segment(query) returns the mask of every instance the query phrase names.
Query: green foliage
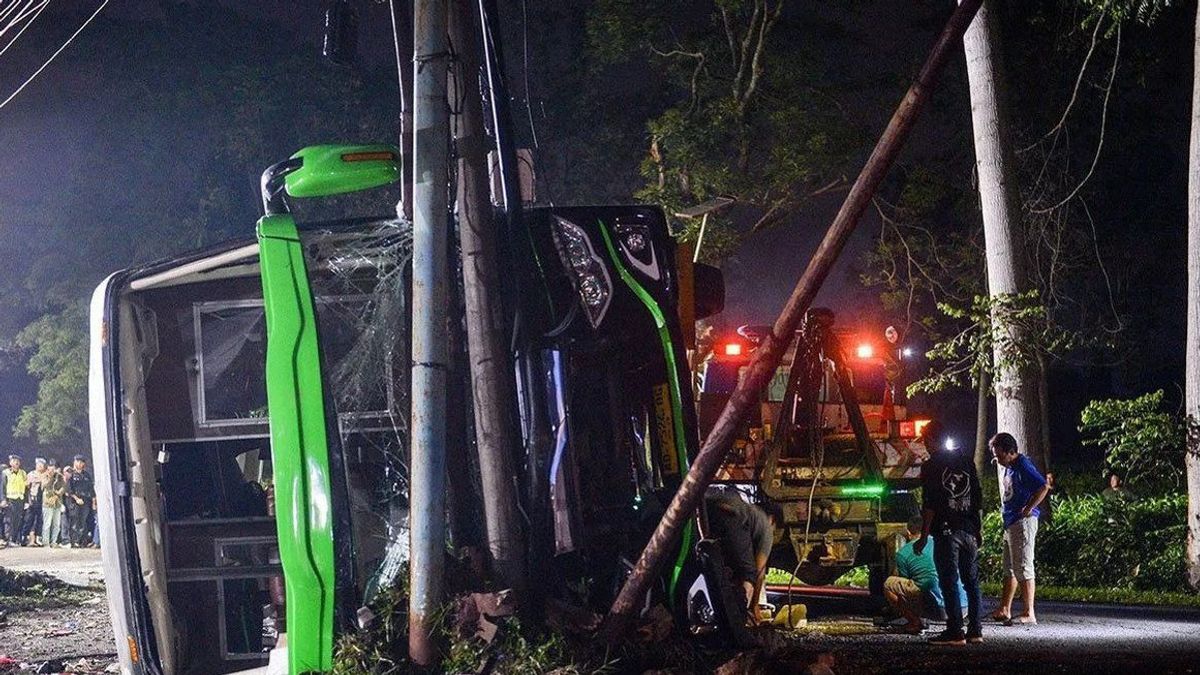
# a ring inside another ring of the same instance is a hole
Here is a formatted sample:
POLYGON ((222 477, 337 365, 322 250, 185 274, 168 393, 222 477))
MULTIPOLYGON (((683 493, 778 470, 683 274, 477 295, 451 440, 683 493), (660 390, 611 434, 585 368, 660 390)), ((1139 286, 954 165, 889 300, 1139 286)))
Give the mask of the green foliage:
MULTIPOLYGON (((640 169, 646 185, 635 194, 640 200, 661 205, 670 213, 715 196, 733 196, 755 219, 750 232, 782 222, 817 193, 843 183, 840 169, 856 144, 837 106, 813 92, 820 83, 814 59, 803 50, 812 37, 793 34, 782 16, 782 2, 763 0, 721 0, 700 8, 685 2, 641 3, 624 0, 601 0, 588 13, 589 52, 600 66, 617 66, 650 58, 653 69, 672 85, 672 97, 665 110, 647 122, 650 143, 640 169)), ((725 215, 715 214, 709 218, 702 257, 713 262, 729 255, 747 231, 725 215)), ((694 239, 698 229, 693 225, 682 235, 684 240, 694 239)))
POLYGON ((86 313, 82 305, 75 305, 55 314, 49 314, 38 319, 19 332, 15 341, 17 346, 31 352, 27 367, 30 374, 39 380, 36 401, 22 409, 14 429, 16 436, 35 437, 42 444, 78 443, 84 439, 87 419, 88 338, 86 328, 86 313))
POLYGON ((870 573, 869 566, 864 565, 853 568, 834 581, 834 586, 860 588, 867 588, 869 585, 869 579, 870 573))
POLYGON ((797 585, 804 583, 792 575, 790 571, 785 570, 773 567, 768 567, 765 577, 765 583, 769 585, 786 585, 790 583, 797 585))
POLYGON ((492 661, 491 671, 500 675, 539 675, 553 671, 561 675, 576 675, 600 671, 576 664, 564 638, 558 633, 548 632, 536 637, 527 636, 516 619, 510 619, 505 622, 494 641, 489 645, 474 637, 452 639, 448 655, 442 663, 442 672, 455 673, 468 673, 481 672, 488 662, 492 661))
POLYGON ((407 660, 407 634, 408 628, 407 595, 402 585, 398 584, 380 592, 371 604, 376 620, 365 630, 343 634, 334 647, 333 675, 397 675, 411 671, 411 664, 407 660))
POLYGON ((1040 355, 1062 355, 1081 345, 1083 341, 1079 334, 1059 327, 1049 320, 1046 309, 1037 290, 992 296, 977 295, 968 309, 945 303, 937 303, 942 314, 966 326, 956 334, 937 343, 925 354, 932 362, 930 373, 908 385, 909 396, 923 392, 932 393, 963 385, 978 386, 982 375, 1029 368, 1037 364, 1040 355))
MULTIPOLYGON (((1138 501, 1111 500, 1095 495, 1069 497, 1055 503, 1052 519, 1041 521, 1037 538, 1036 563, 1039 585, 1128 591, 1183 592, 1187 590, 1184 562, 1184 548, 1187 496, 1177 493, 1138 501)), ((1001 544, 1002 520, 999 511, 991 511, 984 516, 984 546, 981 552, 980 568, 984 581, 1001 582, 1001 544)))
POLYGON ((1120 473, 1129 484, 1136 485, 1144 483, 1165 484, 1176 487, 1181 483, 1184 471, 1185 437, 1185 424, 1179 415, 1163 410, 1163 391, 1159 390, 1133 399, 1111 399, 1092 401, 1082 411, 1079 430, 1083 436, 1083 444, 1100 447, 1105 453, 1106 466, 1120 473))
POLYGON ((1094 18, 1105 17, 1115 22, 1120 22, 1131 20, 1147 25, 1152 24, 1159 16, 1163 10, 1171 6, 1173 0, 1079 0, 1081 4, 1091 12, 1094 18))

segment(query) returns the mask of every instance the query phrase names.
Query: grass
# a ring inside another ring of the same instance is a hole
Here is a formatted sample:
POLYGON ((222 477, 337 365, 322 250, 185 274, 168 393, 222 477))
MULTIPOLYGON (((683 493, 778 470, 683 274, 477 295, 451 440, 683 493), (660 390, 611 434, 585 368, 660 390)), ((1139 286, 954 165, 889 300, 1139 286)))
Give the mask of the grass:
MULTIPOLYGON (((1121 588, 1089 588, 1046 586, 1038 586, 1037 591, 1038 599, 1056 601, 1127 605, 1186 607, 1200 608, 1200 594, 1177 592, 1151 591, 1143 591, 1121 588)), ((988 596, 999 596, 1001 589, 1000 584, 985 582, 982 586, 983 593, 988 596)))
POLYGON ((785 585, 792 583, 795 585, 804 585, 798 578, 793 577, 791 573, 782 569, 772 567, 768 567, 765 577, 765 583, 768 585, 785 585))

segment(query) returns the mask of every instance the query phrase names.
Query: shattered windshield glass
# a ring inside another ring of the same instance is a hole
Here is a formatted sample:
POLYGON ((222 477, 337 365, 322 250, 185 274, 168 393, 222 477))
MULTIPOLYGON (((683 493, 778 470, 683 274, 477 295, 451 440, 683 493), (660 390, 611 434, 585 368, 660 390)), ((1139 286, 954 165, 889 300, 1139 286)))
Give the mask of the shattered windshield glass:
POLYGON ((408 410, 410 339, 408 282, 411 257, 411 225, 405 221, 387 220, 354 224, 353 228, 333 227, 301 230, 301 241, 317 310, 326 399, 331 409, 326 418, 336 423, 336 444, 331 432, 331 468, 344 471, 349 517, 336 544, 353 562, 355 591, 359 605, 368 605, 378 590, 392 584, 408 557, 408 410))

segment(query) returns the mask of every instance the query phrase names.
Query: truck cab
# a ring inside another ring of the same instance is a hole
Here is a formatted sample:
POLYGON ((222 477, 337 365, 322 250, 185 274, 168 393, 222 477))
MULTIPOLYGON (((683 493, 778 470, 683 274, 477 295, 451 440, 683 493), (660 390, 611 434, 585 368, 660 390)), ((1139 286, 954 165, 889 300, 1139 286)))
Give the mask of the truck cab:
MULTIPOLYGON (((910 418, 903 398, 905 349, 883 335, 857 334, 839 329, 831 310, 811 309, 754 414, 746 421, 725 465, 718 471, 717 480, 780 502, 787 522, 788 541, 773 553, 771 565, 793 572, 804 584, 827 585, 857 565, 871 565, 873 587, 879 585, 890 562, 895 539, 918 508, 913 491, 919 484, 920 465, 929 456, 919 437, 926 420, 910 418)), ((715 336, 712 352, 700 369, 698 387, 701 433, 706 433, 729 397, 769 327, 744 326, 735 333, 715 336)))

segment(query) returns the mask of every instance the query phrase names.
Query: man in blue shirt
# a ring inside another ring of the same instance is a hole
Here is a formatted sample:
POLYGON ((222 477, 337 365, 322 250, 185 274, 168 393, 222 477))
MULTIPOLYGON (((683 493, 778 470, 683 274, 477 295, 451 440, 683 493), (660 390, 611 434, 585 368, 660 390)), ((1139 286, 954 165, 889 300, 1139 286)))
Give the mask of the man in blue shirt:
MULTIPOLYGON (((906 542, 895 555, 896 575, 886 578, 883 589, 885 598, 892 607, 908 621, 903 632, 915 635, 920 634, 925 626, 923 619, 945 620, 946 614, 939 579, 934 560, 934 544, 927 546, 920 555, 914 551, 914 542, 922 535, 923 517, 919 515, 909 521, 906 534, 906 542)), ((957 586, 960 607, 967 607, 967 597, 960 580, 957 586)))
POLYGON ((997 433, 988 444, 997 461, 1003 468, 1002 488, 1004 533, 1003 540, 1004 583, 1001 604, 992 617, 1009 625, 1033 625, 1037 624, 1034 606, 1035 585, 1034 564, 1034 550, 1040 512, 1039 506, 1050 490, 1047 482, 1027 456, 1020 453, 1015 438, 1007 433, 997 433), (1016 617, 1012 617, 1012 604, 1019 584, 1024 605, 1024 613, 1016 617))

